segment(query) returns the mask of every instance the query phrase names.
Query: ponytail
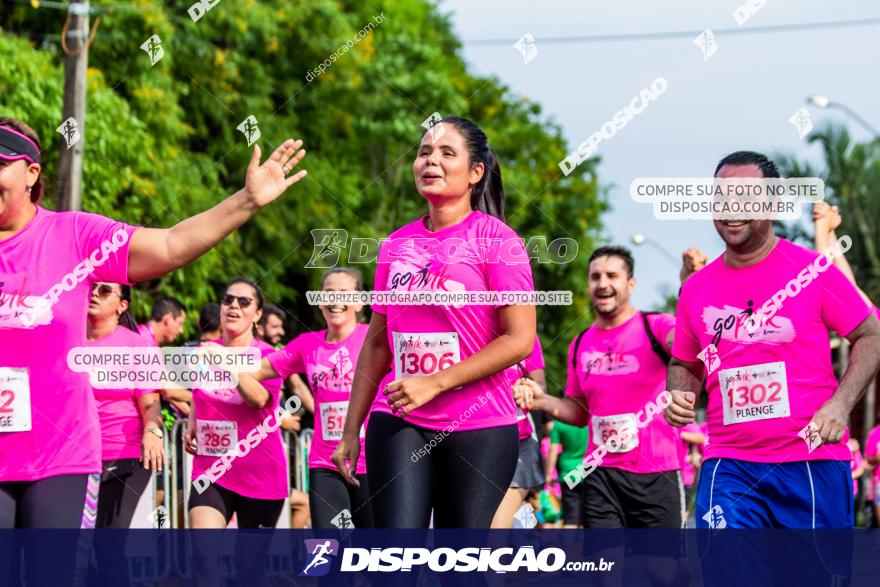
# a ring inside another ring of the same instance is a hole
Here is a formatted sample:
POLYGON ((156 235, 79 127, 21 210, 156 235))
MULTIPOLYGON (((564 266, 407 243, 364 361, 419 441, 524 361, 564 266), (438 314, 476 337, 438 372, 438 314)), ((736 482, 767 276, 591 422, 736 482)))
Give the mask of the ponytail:
POLYGON ((487 147, 488 154, 484 163, 485 167, 483 177, 472 189, 471 196, 471 207, 498 218, 504 222, 504 192, 500 166, 495 152, 487 147))

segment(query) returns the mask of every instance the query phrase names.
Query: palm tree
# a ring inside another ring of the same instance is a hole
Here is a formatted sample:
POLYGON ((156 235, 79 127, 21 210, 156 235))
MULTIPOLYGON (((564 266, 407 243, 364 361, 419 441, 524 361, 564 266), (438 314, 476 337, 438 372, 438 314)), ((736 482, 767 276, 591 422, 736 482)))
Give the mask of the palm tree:
POLYGON ((776 156, 780 172, 786 177, 821 177, 826 184, 826 201, 839 206, 844 220, 837 235, 849 235, 853 244, 847 255, 859 285, 874 301, 880 301, 880 257, 877 252, 880 241, 880 198, 876 192, 880 187, 880 138, 864 143, 854 142, 845 126, 827 124, 810 135, 809 142, 821 144, 825 168, 817 168, 809 163, 798 160, 795 156, 782 154, 776 156))

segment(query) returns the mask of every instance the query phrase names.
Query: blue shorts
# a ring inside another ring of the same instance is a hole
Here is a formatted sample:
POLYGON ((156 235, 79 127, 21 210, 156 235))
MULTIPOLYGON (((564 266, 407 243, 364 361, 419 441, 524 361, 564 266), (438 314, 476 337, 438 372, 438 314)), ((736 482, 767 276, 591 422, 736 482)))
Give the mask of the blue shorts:
POLYGON ((715 458, 705 461, 702 465, 695 507, 697 528, 852 528, 854 524, 854 511, 851 470, 849 461, 820 460, 783 463, 763 463, 724 458, 715 458))

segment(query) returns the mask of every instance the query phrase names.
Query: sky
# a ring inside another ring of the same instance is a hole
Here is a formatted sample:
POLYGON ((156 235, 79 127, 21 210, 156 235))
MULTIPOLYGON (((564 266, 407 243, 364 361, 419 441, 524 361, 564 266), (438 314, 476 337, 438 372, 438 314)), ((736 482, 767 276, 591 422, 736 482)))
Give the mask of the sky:
POLYGON ((710 221, 655 220, 650 204, 638 204, 629 197, 629 184, 637 177, 711 176, 719 159, 730 152, 746 149, 772 154, 785 153, 821 163, 820 147, 809 142, 788 119, 805 106, 816 129, 828 120, 847 125, 856 140, 867 140, 873 135, 840 109, 819 109, 805 104, 808 95, 821 94, 852 109, 875 128, 880 128, 880 79, 876 60, 880 52, 880 23, 834 28, 748 33, 748 29, 808 23, 826 23, 880 18, 880 3, 863 0, 771 0, 651 1, 544 0, 540 3, 515 0, 438 0, 441 11, 450 14, 457 34, 464 44, 463 55, 473 74, 495 75, 516 94, 540 104, 546 117, 561 126, 570 152, 659 77, 666 78, 669 88, 613 137, 599 144, 598 180, 607 188, 611 209, 603 218, 604 234, 611 243, 628 245, 635 255, 637 284, 632 303, 639 309, 653 309, 662 303, 662 290, 677 291, 681 251, 695 245, 714 260, 724 248, 710 221), (672 32, 694 31, 690 36, 657 39, 558 43, 551 39, 672 32), (713 29, 717 50, 706 60, 694 38, 705 29, 713 29), (533 36, 537 54, 527 63, 513 44, 528 32, 533 36), (746 3, 758 7, 741 26, 732 14, 746 3), (634 247, 630 238, 640 233, 653 242, 634 247), (510 41, 486 45, 488 38, 510 41))

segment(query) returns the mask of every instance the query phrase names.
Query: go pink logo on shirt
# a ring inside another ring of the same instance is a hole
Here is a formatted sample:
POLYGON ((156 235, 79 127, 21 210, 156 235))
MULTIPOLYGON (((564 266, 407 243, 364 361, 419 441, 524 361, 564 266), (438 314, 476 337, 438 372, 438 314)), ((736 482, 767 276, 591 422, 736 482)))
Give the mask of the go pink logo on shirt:
POLYGON ((722 339, 738 343, 751 344, 755 343, 776 344, 782 344, 793 341, 796 334, 794 326, 790 319, 778 315, 765 322, 761 329, 751 333, 746 325, 753 312, 745 309, 725 304, 723 308, 712 306, 704 306, 701 318, 704 325, 705 333, 713 336, 711 343, 717 347, 722 339))
POLYGON ((638 371, 640 366, 638 359, 635 355, 609 351, 604 353, 599 351, 589 351, 581 354, 581 362, 585 366, 586 374, 613 376, 630 374, 638 371))
MULTIPOLYGON (((388 289, 392 290, 419 291, 467 291, 463 283, 448 278, 444 273, 432 271, 430 262, 422 266, 406 261, 396 261, 391 264, 388 281, 388 289)), ((446 266, 441 266, 444 270, 446 266)))
POLYGON ((353 379, 354 364, 351 359, 351 355, 346 347, 342 347, 326 358, 326 364, 316 364, 310 378, 313 388, 316 389, 320 386, 326 389, 336 391, 350 391, 351 386, 353 379))

